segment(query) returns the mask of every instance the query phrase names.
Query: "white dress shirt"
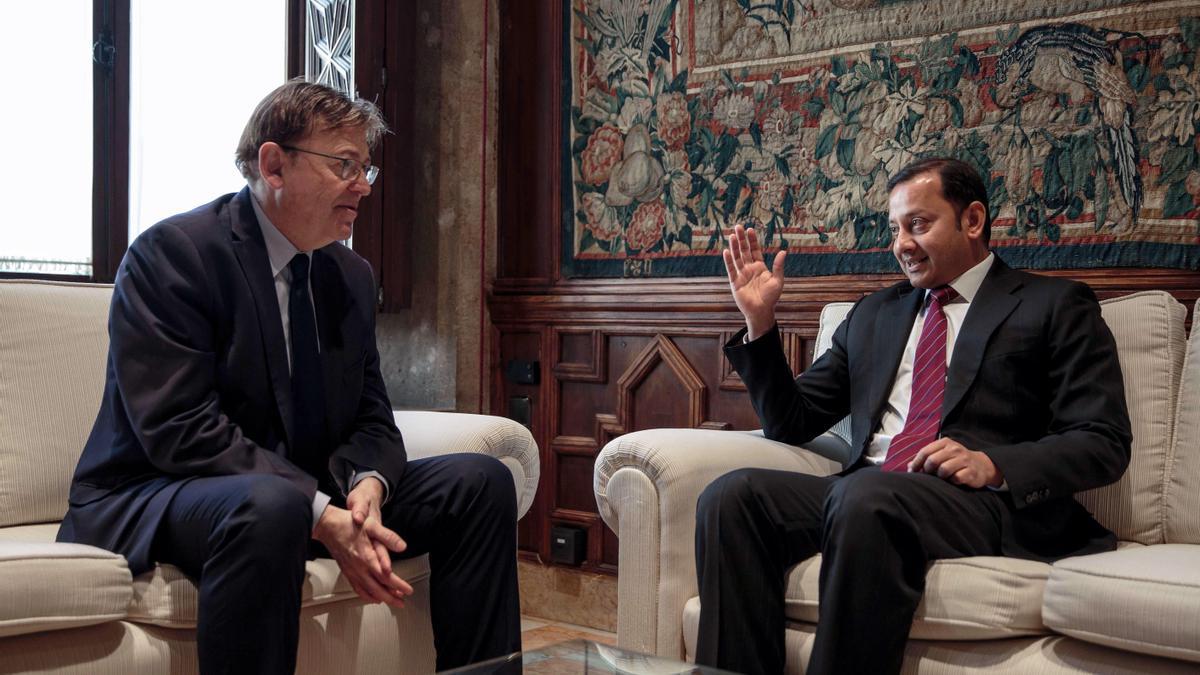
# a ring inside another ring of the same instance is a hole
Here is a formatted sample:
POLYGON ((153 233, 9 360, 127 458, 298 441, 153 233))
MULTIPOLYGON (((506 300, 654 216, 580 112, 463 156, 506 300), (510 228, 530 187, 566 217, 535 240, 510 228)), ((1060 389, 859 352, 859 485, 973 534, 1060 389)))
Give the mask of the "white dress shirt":
MULTIPOLYGON (((251 202, 263 235, 275 288, 285 341, 289 374, 292 368, 290 323, 289 316, 289 296, 291 285, 291 273, 289 265, 296 254, 301 253, 273 224, 265 214, 257 200, 252 194, 251 202)), ((367 477, 376 477, 384 487, 384 502, 391 488, 385 478, 378 471, 355 471, 350 477, 349 484, 352 488, 367 477)), ((330 496, 318 490, 313 499, 313 523, 315 527, 325 509, 331 502, 330 496)), ((309 280, 309 296, 313 298, 310 273, 309 280)), ((314 306, 314 326, 317 325, 314 306)), ((312 252, 305 253, 311 260, 312 252)), ((318 334, 318 350, 320 346, 318 334)))

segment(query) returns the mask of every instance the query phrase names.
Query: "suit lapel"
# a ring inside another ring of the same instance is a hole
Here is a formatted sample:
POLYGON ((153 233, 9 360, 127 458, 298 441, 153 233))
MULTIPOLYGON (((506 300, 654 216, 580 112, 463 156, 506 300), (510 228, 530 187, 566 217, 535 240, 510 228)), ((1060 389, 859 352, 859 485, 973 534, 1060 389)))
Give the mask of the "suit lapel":
POLYGON ((292 447, 292 410, 290 374, 279 306, 264 239, 251 203, 249 188, 244 188, 230 203, 228 209, 233 240, 233 250, 238 260, 254 301, 267 364, 276 403, 288 447, 292 447))
POLYGON ((957 406, 975 378, 992 334, 1017 306, 1021 301, 1011 293, 1021 285, 1021 281, 1004 262, 997 257, 972 302, 955 343, 952 359, 947 372, 947 383, 943 402, 942 419, 946 419, 950 412, 957 406))
POLYGON ((924 297, 922 290, 907 286, 896 289, 894 296, 883 304, 876 315, 872 341, 870 399, 871 429, 877 428, 885 405, 890 394, 909 335, 924 297))

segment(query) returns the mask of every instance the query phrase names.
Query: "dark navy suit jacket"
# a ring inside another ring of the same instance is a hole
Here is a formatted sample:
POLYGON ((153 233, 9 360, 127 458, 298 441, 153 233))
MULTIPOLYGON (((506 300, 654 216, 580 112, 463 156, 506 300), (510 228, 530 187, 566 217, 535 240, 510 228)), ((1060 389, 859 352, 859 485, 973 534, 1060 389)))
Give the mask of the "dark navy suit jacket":
POLYGON ((313 300, 317 316, 326 399, 328 472, 314 478, 288 460, 292 409, 289 369, 278 304, 265 245, 248 188, 152 226, 131 245, 116 276, 109 321, 110 344, 105 389, 99 413, 79 460, 69 494, 69 507, 57 539, 92 544, 125 555, 135 576, 153 567, 150 545, 171 496, 190 478, 255 473, 283 476, 311 499, 319 486, 339 503, 353 470, 376 470, 393 486, 398 485, 406 467, 406 455, 381 376, 375 337, 375 288, 369 264, 338 242, 313 252, 312 267, 313 300))
MULTIPOLYGON (((1001 523, 1003 553, 1017 557, 1047 560, 1113 548, 1116 538, 1092 518, 1072 495, 1117 481, 1128 465, 1132 438, 1115 344, 1090 287, 1077 282, 1012 270, 997 257, 967 312, 948 367, 940 434, 988 455, 1007 481, 1005 520, 1001 523)), ((880 423, 907 340, 926 293, 903 282, 860 299, 834 334, 831 348, 797 379, 790 375, 777 330, 743 346, 739 332, 725 350, 746 385, 768 438, 796 445, 810 441, 850 413, 853 437, 847 469, 860 463, 871 437, 880 423)))

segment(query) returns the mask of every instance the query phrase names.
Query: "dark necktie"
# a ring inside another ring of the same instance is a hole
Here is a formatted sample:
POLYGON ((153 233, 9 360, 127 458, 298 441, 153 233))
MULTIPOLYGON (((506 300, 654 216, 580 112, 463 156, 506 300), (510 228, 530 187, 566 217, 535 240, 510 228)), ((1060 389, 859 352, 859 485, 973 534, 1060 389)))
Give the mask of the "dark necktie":
POLYGON ((293 408, 291 461, 321 481, 326 472, 321 461, 325 424, 323 377, 314 311, 309 289, 310 256, 299 252, 289 263, 291 275, 289 298, 289 314, 292 358, 291 383, 293 408))
POLYGON ((888 471, 906 471, 908 464, 919 450, 936 439, 939 432, 947 369, 946 351, 947 321, 942 307, 958 295, 950 286, 943 286, 933 290, 929 295, 929 304, 918 342, 914 362, 910 405, 903 430, 892 439, 881 470, 888 471))

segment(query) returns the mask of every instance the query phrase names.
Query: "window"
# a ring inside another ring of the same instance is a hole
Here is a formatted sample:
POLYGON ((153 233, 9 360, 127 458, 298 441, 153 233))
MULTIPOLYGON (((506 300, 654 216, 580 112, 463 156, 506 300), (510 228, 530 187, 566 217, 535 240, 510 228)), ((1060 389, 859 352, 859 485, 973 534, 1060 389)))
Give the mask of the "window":
POLYGON ((9 130, 0 178, 0 197, 11 207, 0 233, 0 275, 111 281, 129 240, 159 220, 240 188, 245 183, 232 163, 235 147, 246 119, 263 94, 287 78, 288 1, 243 3, 236 0, 184 3, 149 0, 68 0, 58 3, 17 3, 8 9, 12 53, 36 56, 37 68, 12 68, 9 86, 27 103, 3 107, 0 119, 9 130))
POLYGON ((38 66, 10 68, 8 90, 19 93, 20 106, 8 105, 0 114, 8 130, 0 178, 0 197, 8 207, 0 233, 0 277, 22 276, 111 282, 129 241, 162 218, 195 207, 245 185, 232 160, 245 119, 264 94, 287 78, 303 74, 334 86, 353 86, 361 96, 379 104, 392 129, 372 159, 385 170, 356 222, 353 247, 374 266, 384 311, 408 307, 411 296, 409 268, 412 197, 411 107, 415 3, 380 0, 210 0, 201 4, 152 0, 65 0, 54 3, 18 3, 6 8, 10 52, 38 66))
POLYGON ((0 272, 33 273, 87 277, 92 274, 92 208, 90 200, 92 177, 92 66, 89 50, 92 40, 92 0, 71 0, 59 3, 16 3, 6 8, 7 48, 12 55, 23 55, 25 66, 9 68, 6 89, 14 94, 0 110, 0 124, 10 132, 5 134, 4 161, 0 163, 0 184, 6 206, 5 222, 0 228, 0 272), (53 25, 53 31, 39 29, 53 25))
POLYGON ((264 94, 286 79, 286 8, 283 2, 245 2, 241 0, 209 0, 203 3, 163 2, 159 0, 131 0, 129 104, 129 241, 160 220, 208 202, 222 194, 239 191, 246 182, 234 166, 234 150, 247 119, 264 94))

